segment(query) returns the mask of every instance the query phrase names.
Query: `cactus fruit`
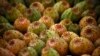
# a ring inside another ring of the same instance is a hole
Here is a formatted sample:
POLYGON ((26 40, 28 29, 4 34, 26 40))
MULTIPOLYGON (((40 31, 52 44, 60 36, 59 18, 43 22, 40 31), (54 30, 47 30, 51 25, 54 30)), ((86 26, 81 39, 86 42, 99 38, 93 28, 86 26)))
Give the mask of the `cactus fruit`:
POLYGON ((26 43, 26 44, 30 44, 28 43, 32 40, 34 40, 38 38, 38 34, 37 36, 36 34, 31 32, 27 32, 26 34, 25 32, 23 39, 26 43))
POLYGON ((29 9, 31 8, 27 9, 26 13, 24 14, 31 22, 39 20, 41 16, 41 13, 35 9, 29 9))
POLYGON ((50 30, 54 30, 55 31, 60 35, 62 35, 64 31, 65 33, 67 30, 65 26, 60 24, 55 24, 51 26, 50 29, 50 30))
POLYGON ((69 24, 71 25, 67 26, 67 30, 70 31, 74 32, 78 34, 80 33, 80 28, 78 24, 69 24))
POLYGON ((84 11, 81 15, 83 17, 87 16, 91 16, 95 18, 96 18, 96 12, 95 11, 91 9, 88 9, 84 11))
POLYGON ((59 18, 59 15, 57 11, 52 7, 47 7, 44 11, 43 15, 51 17, 55 22, 57 22, 59 18))
POLYGON ((26 7, 24 4, 20 3, 18 3, 17 5, 16 3, 16 7, 23 15, 25 13, 27 8, 26 7))
POLYGON ((33 47, 36 51, 38 55, 41 55, 42 48, 44 48, 45 44, 42 40, 38 39, 36 40, 34 40, 30 41, 29 46, 33 47))
POLYGON ((18 54, 18 56, 38 56, 36 50, 34 48, 30 47, 26 47, 22 49, 21 49, 18 54))
POLYGON ((88 2, 86 1, 82 1, 78 3, 72 8, 77 8, 79 12, 78 15, 79 15, 83 12, 91 7, 90 5, 92 5, 88 2))
POLYGON ((18 17, 15 21, 14 23, 14 27, 18 30, 22 32, 26 32, 28 27, 30 24, 30 20, 26 19, 28 18, 23 17, 18 17))
POLYGON ((13 53, 6 49, 0 47, 0 56, 15 56, 13 53))
POLYGON ((41 34, 39 33, 43 31, 46 30, 46 25, 45 24, 38 21, 35 21, 31 23, 28 28, 28 32, 32 32, 38 35, 39 34, 41 34))
POLYGON ((19 51, 21 51, 19 50, 25 47, 25 42, 23 40, 17 39, 13 39, 9 41, 7 46, 5 47, 13 53, 16 54, 18 54, 19 51))
POLYGON ((71 8, 69 8, 67 9, 63 12, 61 16, 61 20, 65 19, 69 19, 73 22, 75 22, 79 20, 79 17, 75 14, 76 12, 74 8, 74 10, 71 8))
POLYGON ((43 4, 42 4, 39 2, 34 2, 30 5, 30 9, 35 9, 42 13, 44 11, 44 7, 43 4))
POLYGON ((15 28, 9 23, 1 23, 0 26, 0 35, 2 36, 3 35, 5 31, 10 30, 15 28))
POLYGON ((64 32, 61 37, 69 44, 72 39, 79 37, 76 33, 68 31, 66 32, 64 32))
POLYGON ((50 28, 52 24, 53 26, 54 24, 54 22, 52 18, 48 16, 43 16, 39 19, 39 23, 40 22, 45 24, 47 28, 50 28))
POLYGON ((67 29, 68 25, 72 24, 72 21, 69 19, 64 19, 60 21, 60 24, 65 26, 67 29))
POLYGON ((42 53, 41 56, 60 56, 58 52, 54 49, 50 47, 45 47, 42 49, 42 53))
POLYGON ((3 38, 8 41, 12 39, 22 39, 23 38, 23 34, 20 32, 16 30, 9 30, 5 31, 5 33, 3 34, 3 38))
POLYGON ((7 18, 10 22, 14 22, 19 16, 23 16, 22 13, 16 8, 12 7, 8 9, 7 10, 6 16, 7 18))
POLYGON ((95 42, 99 37, 100 36, 99 29, 97 26, 91 25, 87 25, 89 26, 84 27, 81 31, 80 35, 86 38, 87 38, 93 42, 95 42))
POLYGON ((64 55, 68 54, 68 45, 64 39, 62 38, 52 38, 48 39, 48 40, 46 44, 46 46, 48 46, 55 49, 61 56, 66 56, 64 55), (63 44, 63 45, 62 46, 62 44, 63 44))
POLYGON ((95 18, 94 18, 90 16, 86 16, 82 18, 79 23, 80 28, 83 28, 88 25, 95 25, 96 27, 97 24, 95 18))
POLYGON ((98 47, 93 51, 92 56, 100 56, 100 47, 98 47))
POLYGON ((72 54, 73 53, 75 55, 90 54, 91 54, 94 49, 94 46, 92 42, 87 39, 83 37, 79 37, 81 38, 76 38, 72 39, 69 45, 70 50, 72 54), (76 50, 77 50, 77 51, 76 52, 76 50))
POLYGON ((45 8, 50 7, 52 7, 54 5, 55 1, 56 0, 42 0, 42 4, 43 4, 45 8))
POLYGON ((0 15, 0 23, 8 23, 8 20, 4 17, 0 15))
POLYGON ((66 1, 60 1, 56 3, 53 8, 60 14, 64 12, 64 11, 70 7, 70 4, 66 1))
POLYGON ((40 34, 40 37, 39 38, 45 42, 48 42, 46 41, 50 38, 60 37, 58 33, 52 30, 44 30, 46 31, 42 31, 40 34))
POLYGON ((94 42, 95 47, 99 47, 100 45, 100 38, 98 39, 94 42))

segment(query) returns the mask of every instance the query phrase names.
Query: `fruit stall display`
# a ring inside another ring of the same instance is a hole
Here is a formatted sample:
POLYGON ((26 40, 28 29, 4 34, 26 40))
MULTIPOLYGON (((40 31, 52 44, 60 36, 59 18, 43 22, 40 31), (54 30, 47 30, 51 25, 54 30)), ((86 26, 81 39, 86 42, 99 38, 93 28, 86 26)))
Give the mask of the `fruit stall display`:
POLYGON ((100 56, 100 0, 0 0, 0 56, 100 56))

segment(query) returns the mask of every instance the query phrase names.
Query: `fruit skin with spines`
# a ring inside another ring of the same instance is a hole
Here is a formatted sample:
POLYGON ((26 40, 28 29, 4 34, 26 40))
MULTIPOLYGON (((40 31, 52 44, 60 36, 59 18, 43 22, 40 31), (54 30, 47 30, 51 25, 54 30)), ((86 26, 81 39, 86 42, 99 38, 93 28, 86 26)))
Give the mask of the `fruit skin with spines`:
POLYGON ((63 25, 67 28, 69 25, 73 23, 70 19, 65 19, 61 20, 59 24, 63 25))
POLYGON ((52 18, 48 16, 44 16, 46 15, 42 16, 39 20, 39 22, 44 23, 48 29, 49 28, 53 25, 54 25, 54 22, 52 18))
POLYGON ((8 40, 8 45, 6 46, 6 50, 7 49, 13 53, 15 54, 19 54, 18 53, 20 50, 21 49, 25 47, 26 45, 24 41, 19 39, 13 39, 9 41, 8 40))
POLYGON ((9 22, 13 23, 19 16, 23 16, 21 12, 16 8, 15 7, 11 7, 6 10, 6 14, 5 14, 7 19, 8 19, 9 22))
POLYGON ((62 38, 69 44, 71 40, 75 38, 79 38, 79 37, 76 33, 69 31, 65 32, 61 35, 61 39, 62 38))
POLYGON ((41 13, 42 14, 45 8, 44 7, 42 3, 38 2, 33 2, 32 4, 31 2, 30 9, 35 9, 41 13))
POLYGON ((60 1, 56 3, 53 7, 59 14, 61 14, 67 9, 71 6, 70 5, 67 1, 60 1))
POLYGON ((58 33, 52 30, 44 30, 46 31, 42 31, 39 36, 39 40, 40 39, 42 40, 46 43, 49 38, 51 38, 60 37, 58 33))
POLYGON ((55 22, 57 22, 59 19, 59 15, 57 11, 52 7, 48 7, 44 10, 43 15, 51 17, 54 21, 55 22))
POLYGON ((47 43, 46 44, 47 47, 50 47, 55 49, 61 56, 66 56, 64 55, 68 54, 68 45, 66 41, 62 38, 56 37, 57 38, 52 38, 48 39, 47 43), (62 44, 63 44, 63 45, 62 46, 62 44))
POLYGON ((100 31, 99 27, 92 25, 88 25, 82 29, 80 33, 80 35, 92 41, 93 42, 95 42, 100 36, 99 30, 100 31))
POLYGON ((91 1, 85 0, 83 1, 82 1, 76 4, 73 8, 79 9, 78 10, 79 13, 77 14, 79 15, 86 10, 91 8, 92 6, 93 5, 89 2, 91 1))
POLYGON ((80 32, 80 28, 78 24, 72 24, 74 23, 70 24, 67 26, 67 30, 70 31, 75 32, 73 33, 79 34, 80 32))
POLYGON ((30 24, 31 23, 30 20, 23 16, 22 16, 20 17, 19 17, 15 20, 14 25, 15 29, 20 31, 21 32, 26 32, 28 27, 30 24))
POLYGON ((91 16, 86 16, 84 17, 80 20, 79 25, 81 29, 88 25, 95 25, 96 27, 97 24, 96 19, 91 16))
POLYGON ((50 29, 51 30, 55 31, 56 32, 61 36, 63 33, 64 32, 68 31, 67 30, 65 26, 60 24, 55 24, 51 26, 50 29))
POLYGON ((23 34, 20 32, 16 30, 9 30, 5 31, 3 35, 3 39, 7 40, 5 41, 10 41, 12 39, 23 39, 23 34))
POLYGON ((47 29, 45 24, 38 21, 35 21, 31 23, 28 28, 28 32, 32 32, 38 35, 41 34, 39 33, 47 29))
POLYGON ((58 52, 54 49, 50 47, 44 47, 42 50, 41 56, 60 56, 58 52))
POLYGON ((38 39, 34 40, 30 41, 30 42, 28 46, 33 47, 36 51, 38 55, 42 55, 41 54, 42 49, 45 47, 45 42, 41 41, 43 40, 38 39))
POLYGON ((22 49, 21 49, 18 54, 18 56, 38 56, 37 52, 36 51, 33 47, 26 47, 22 49))
POLYGON ((92 16, 94 18, 98 17, 96 15, 96 14, 95 10, 91 9, 88 9, 84 11, 81 15, 83 17, 88 16, 92 16))
POLYGON ((24 35, 23 39, 27 45, 29 44, 31 40, 35 40, 39 38, 37 34, 30 32, 26 32, 24 35))
POLYGON ((73 22, 75 22, 79 20, 79 17, 75 14, 73 9, 71 8, 66 9, 64 12, 63 12, 61 16, 61 20, 66 19, 68 19, 72 21, 73 22))
POLYGON ((34 9, 31 9, 29 7, 26 11, 25 15, 24 13, 25 17, 26 17, 32 22, 39 20, 41 16, 41 14, 38 10, 34 9))
POLYGON ((91 54, 95 47, 94 46, 92 42, 86 38, 82 37, 78 37, 80 38, 76 38, 72 39, 69 45, 69 48, 72 54, 77 55, 87 54, 91 54), (76 50, 77 50, 77 51, 76 52, 76 50))
POLYGON ((25 13, 27 8, 24 4, 20 3, 18 3, 14 6, 23 14, 25 13))

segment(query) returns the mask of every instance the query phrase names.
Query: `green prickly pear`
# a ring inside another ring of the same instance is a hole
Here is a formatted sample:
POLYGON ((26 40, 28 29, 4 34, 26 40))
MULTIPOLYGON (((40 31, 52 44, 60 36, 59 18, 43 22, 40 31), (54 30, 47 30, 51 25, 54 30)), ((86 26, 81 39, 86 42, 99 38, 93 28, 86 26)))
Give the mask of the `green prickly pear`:
POLYGON ((60 37, 58 33, 52 30, 44 30, 46 31, 42 31, 40 34, 40 37, 39 38, 45 42, 48 42, 46 41, 50 38, 60 37))
POLYGON ((43 4, 42 4, 39 2, 33 2, 30 6, 31 9, 35 9, 42 13, 44 11, 44 7, 43 4))
POLYGON ((70 24, 71 25, 67 26, 67 30, 70 31, 74 32, 78 34, 80 33, 80 28, 78 24, 72 24, 74 23, 70 24))
POLYGON ((37 52, 36 51, 33 47, 26 47, 22 49, 21 49, 18 54, 18 56, 38 56, 37 52))
POLYGON ((39 20, 39 22, 41 22, 45 24, 47 28, 50 28, 53 24, 54 26, 54 22, 52 18, 48 16, 42 16, 39 20))
POLYGON ((66 41, 62 38, 52 38, 48 39, 48 40, 46 44, 46 46, 48 46, 53 48, 62 56, 66 56, 64 55, 68 54, 68 45, 66 41), (62 46, 62 44, 63 44, 63 45, 62 46))
POLYGON ((41 13, 35 9, 29 9, 31 8, 27 9, 26 13, 24 14, 31 22, 39 20, 41 16, 41 13))
POLYGON ((46 45, 45 44, 42 40, 38 39, 30 41, 29 46, 33 47, 37 52, 39 56, 40 55, 41 55, 42 48, 46 45))
POLYGON ((23 16, 19 10, 16 8, 12 7, 8 9, 7 10, 6 16, 7 18, 10 22, 14 22, 19 16, 23 16))
POLYGON ((50 47, 46 47, 42 49, 42 53, 41 56, 60 56, 58 52, 54 49, 50 47))
POLYGON ((27 32, 26 34, 25 32, 23 39, 26 43, 26 44, 30 44, 28 43, 32 40, 34 40, 38 38, 38 34, 37 36, 36 34, 31 32, 27 32))
POLYGON ((61 14, 67 9, 70 7, 69 3, 66 1, 60 1, 56 3, 53 7, 59 14, 61 14))
MULTIPOLYGON (((76 13, 77 9, 75 12, 75 9, 71 8, 69 8, 67 9, 63 12, 61 16, 61 20, 66 19, 68 19, 72 21, 73 22, 75 22, 79 20, 79 17, 76 13)), ((77 13, 78 13, 78 12, 77 11, 77 13)))
POLYGON ((25 5, 21 3, 17 3, 16 6, 16 7, 23 15, 25 13, 27 8, 26 7, 25 5))
POLYGON ((43 31, 46 30, 46 25, 45 24, 38 21, 35 21, 31 23, 28 28, 28 32, 32 32, 38 35, 39 34, 41 34, 39 33, 43 31))
POLYGON ((52 7, 47 7, 44 11, 43 15, 51 17, 55 22, 57 22, 59 18, 59 15, 57 11, 52 7))

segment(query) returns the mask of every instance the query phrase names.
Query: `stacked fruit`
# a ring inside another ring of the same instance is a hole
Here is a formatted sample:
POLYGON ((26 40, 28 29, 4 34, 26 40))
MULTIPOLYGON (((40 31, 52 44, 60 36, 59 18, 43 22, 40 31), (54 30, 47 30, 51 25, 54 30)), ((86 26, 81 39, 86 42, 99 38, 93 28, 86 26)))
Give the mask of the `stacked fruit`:
POLYGON ((100 5, 99 0, 60 0, 0 0, 0 56, 100 56, 100 10, 100 5))

